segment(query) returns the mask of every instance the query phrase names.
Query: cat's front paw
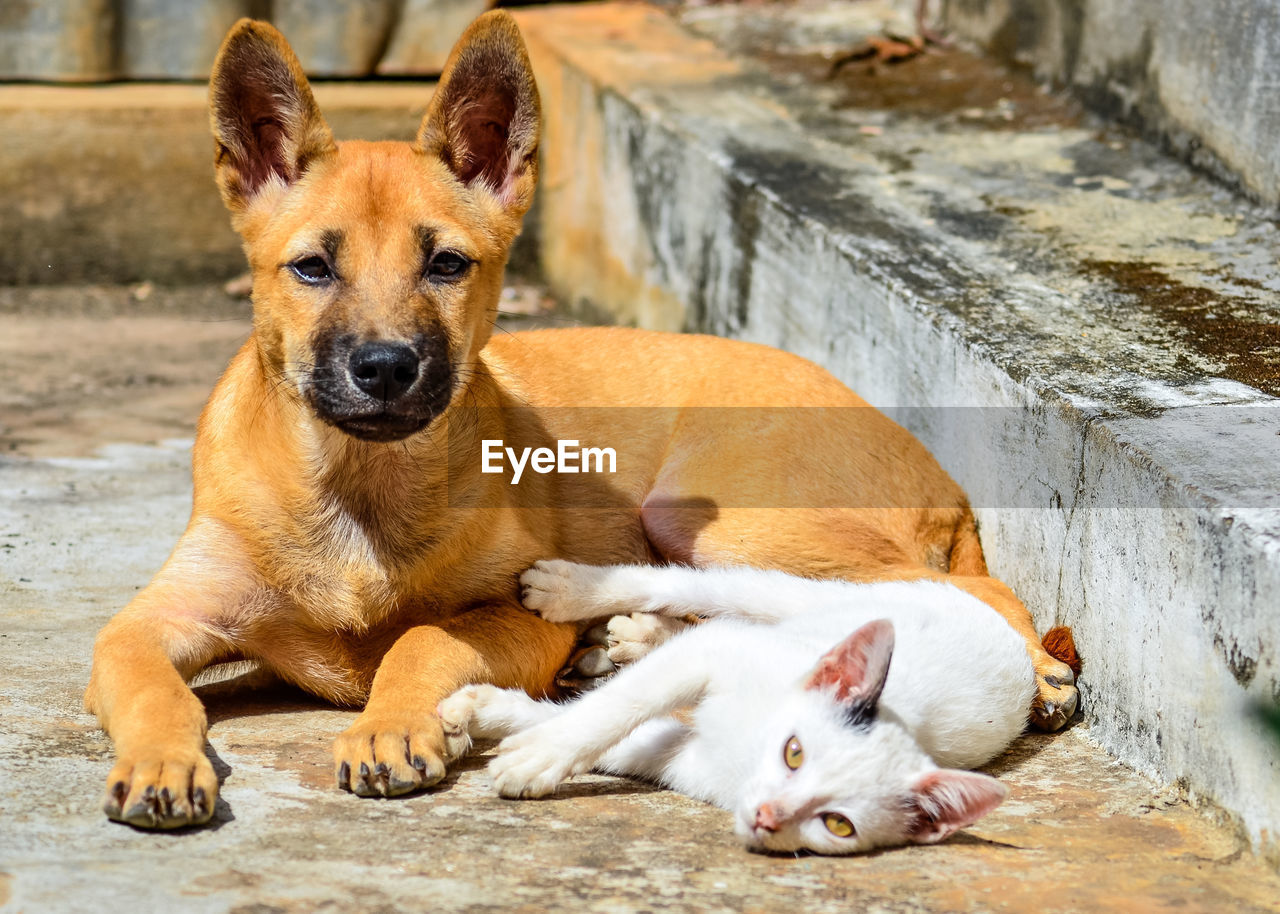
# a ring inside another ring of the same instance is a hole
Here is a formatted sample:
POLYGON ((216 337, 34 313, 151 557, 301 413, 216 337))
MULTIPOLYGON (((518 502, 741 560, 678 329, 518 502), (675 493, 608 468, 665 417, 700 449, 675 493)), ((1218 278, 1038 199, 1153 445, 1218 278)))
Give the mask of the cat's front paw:
POLYGON ((472 746, 471 726, 477 705, 483 701, 481 694, 484 689, 496 691, 496 687, 488 685, 468 685, 458 690, 440 702, 437 708, 437 714, 440 719, 444 735, 445 750, 444 755, 446 762, 452 762, 466 755, 472 746))
POLYGON ((538 702, 519 689, 503 689, 487 684, 473 684, 460 689, 441 702, 437 710, 445 736, 446 758, 451 761, 464 755, 471 747, 473 740, 502 738, 531 727, 556 715, 562 708, 551 702, 538 702))
POLYGON ((498 755, 489 763, 489 770, 499 795, 510 798, 537 798, 549 795, 570 775, 584 771, 589 767, 575 764, 572 751, 562 741, 545 732, 545 728, 535 728, 505 739, 498 747, 498 755))
POLYGON ((525 607, 536 612, 543 618, 552 622, 571 622, 597 618, 609 612, 600 609, 597 595, 606 572, 605 568, 560 560, 538 561, 521 575, 522 601, 525 607))
POLYGON ((626 616, 615 616, 609 620, 607 628, 607 646, 609 659, 618 664, 634 662, 677 634, 689 627, 688 623, 682 620, 649 613, 634 613, 626 616))

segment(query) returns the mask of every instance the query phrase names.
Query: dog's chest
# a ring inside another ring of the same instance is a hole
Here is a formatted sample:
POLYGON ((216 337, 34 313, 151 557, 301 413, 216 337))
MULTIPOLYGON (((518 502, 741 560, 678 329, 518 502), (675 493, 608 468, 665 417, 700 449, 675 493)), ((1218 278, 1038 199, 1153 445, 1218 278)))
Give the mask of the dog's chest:
POLYGON ((328 498, 294 521, 285 536, 273 537, 267 547, 273 554, 264 565, 279 574, 273 584, 289 598, 300 618, 331 631, 364 631, 374 625, 406 618, 414 623, 434 621, 482 601, 515 597, 517 575, 543 552, 534 544, 496 531, 520 532, 520 528, 501 524, 480 529, 474 524, 457 524, 458 517, 437 516, 434 524, 407 521, 398 511, 351 510, 350 505, 328 498))

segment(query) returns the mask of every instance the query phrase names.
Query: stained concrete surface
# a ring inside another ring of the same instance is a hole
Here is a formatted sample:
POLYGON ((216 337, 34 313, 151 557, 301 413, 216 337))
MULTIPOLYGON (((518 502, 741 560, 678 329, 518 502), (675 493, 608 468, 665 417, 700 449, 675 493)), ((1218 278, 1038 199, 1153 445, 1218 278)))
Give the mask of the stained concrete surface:
MULTIPOLYGON (((763 30, 757 5, 720 4, 671 12, 616 2, 519 11, 544 97, 541 259, 545 277, 558 294, 644 327, 700 330, 777 345, 816 360, 879 407, 891 407, 970 494, 992 570, 1020 593, 1039 625, 1070 624, 1088 664, 1079 684, 1092 737, 1141 771, 1229 811, 1262 849, 1280 859, 1280 750, 1260 716, 1280 702, 1280 321, 1273 215, 1125 131, 1092 118, 1070 99, 1047 94, 1025 75, 956 50, 935 51, 893 67, 857 61, 834 75, 821 47, 807 48, 809 5, 775 5, 763 30)), ((900 2, 847 3, 844 37, 854 47, 900 15, 900 2)))
POLYGON ((1280 202, 1280 105, 1274 90, 1274 61, 1280 49, 1280 8, 1271 0, 1228 0, 1211 3, 1181 0, 944 0, 945 24, 956 33, 979 41, 993 53, 1034 71, 1039 77, 1066 85, 1097 110, 1136 125, 1187 160, 1274 205, 1280 202))
MULTIPOLYGON (((0 150, 0 232, 9 242, 0 249, 0 296, 8 284, 94 284, 151 283, 192 286, 231 279, 246 269, 245 259, 213 180, 213 149, 205 84, 124 84, 64 87, 0 83, 0 132, 10 139, 0 150)), ((316 82, 312 88, 336 139, 412 140, 434 89, 434 82, 400 80, 383 82, 316 82)), ((534 233, 525 231, 512 250, 512 265, 531 263, 534 233)), ((43 300, 28 303, 44 308, 43 300)))
MULTIPOLYGON (((1100 751, 1081 723, 1058 735, 1027 735, 991 767, 1013 790, 997 813, 941 846, 896 850, 850 860, 746 854, 732 838, 728 814, 649 786, 596 776, 576 779, 551 801, 515 802, 494 798, 481 759, 466 762, 435 792, 405 799, 360 801, 330 784, 329 741, 354 717, 289 690, 250 691, 223 683, 201 688, 212 721, 210 750, 224 785, 213 826, 179 833, 151 834, 108 822, 100 813, 101 789, 110 764, 110 743, 80 706, 94 633, 159 566, 185 522, 190 502, 189 441, 200 405, 222 366, 250 330, 243 304, 209 290, 161 291, 139 304, 130 290, 9 290, 0 301, 0 657, 0 908, 6 911, 487 911, 1067 911, 1280 911, 1280 877, 1249 855, 1243 835, 1221 828, 1100 751), (146 314, 103 314, 132 303, 146 314), (52 316, 23 305, 32 294, 52 316)), ((537 295, 512 298, 510 311, 528 310, 537 295)))
POLYGON ((225 33, 241 16, 265 17, 289 36, 312 77, 367 77, 374 72, 425 75, 438 75, 454 42, 471 20, 493 5, 487 0, 283 0, 275 4, 249 0, 66 0, 12 1, 0 6, 0 79, 29 79, 62 82, 104 81, 115 79, 206 79, 225 33))
MULTIPOLYGON (((0 229, 9 241, 0 251, 0 284, 128 283, 150 281, 184 286, 228 279, 245 269, 245 260, 213 180, 213 148, 205 84, 128 84, 97 86, 0 85, 0 131, 10 139, 0 154, 0 229)), ((316 99, 337 139, 412 140, 435 84, 405 81, 379 84, 316 83, 316 99)))

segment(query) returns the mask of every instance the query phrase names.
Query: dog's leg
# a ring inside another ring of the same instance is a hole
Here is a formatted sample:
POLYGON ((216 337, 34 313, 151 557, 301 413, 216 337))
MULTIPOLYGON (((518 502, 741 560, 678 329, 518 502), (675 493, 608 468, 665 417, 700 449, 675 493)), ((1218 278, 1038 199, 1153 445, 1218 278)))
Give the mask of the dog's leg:
POLYGON ((481 605, 441 624, 413 626, 397 639, 380 662, 364 713, 333 743, 335 774, 338 785, 361 796, 390 796, 408 793, 436 784, 445 774, 446 738, 436 710, 439 702, 466 684, 483 682, 540 695, 547 693, 570 651, 576 636, 573 627, 551 624, 523 610, 514 601, 481 605))
POLYGON ((206 822, 212 817, 219 783, 204 749, 207 721, 202 703, 187 686, 187 680, 205 666, 234 649, 217 619, 240 595, 232 592, 235 583, 246 580, 224 547, 209 530, 193 525, 157 578, 106 625, 97 638, 85 705, 114 741, 116 761, 108 776, 104 810, 110 818, 140 827, 165 829, 206 822))
POLYGON ((1048 731, 1060 729, 1074 714, 1078 701, 1075 677, 1070 667, 1048 654, 1035 631, 1030 613, 1009 587, 993 577, 952 575, 942 579, 967 592, 993 607, 1025 641, 1035 670, 1038 693, 1033 701, 1031 721, 1037 728, 1048 731))

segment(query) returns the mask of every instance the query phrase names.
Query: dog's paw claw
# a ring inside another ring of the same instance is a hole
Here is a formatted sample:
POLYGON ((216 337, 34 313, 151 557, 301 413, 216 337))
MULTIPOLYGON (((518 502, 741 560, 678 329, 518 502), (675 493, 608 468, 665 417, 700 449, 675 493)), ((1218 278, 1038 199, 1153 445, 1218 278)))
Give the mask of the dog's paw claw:
POLYGON ((335 778, 338 787, 364 797, 391 797, 419 791, 438 783, 446 774, 444 736, 439 718, 432 714, 410 713, 371 717, 367 713, 336 738, 333 745, 335 778))
POLYGON ((1079 698, 1074 675, 1066 664, 1050 659, 1036 675, 1037 695, 1033 700, 1030 718, 1032 725, 1041 730, 1051 733, 1060 729, 1074 716, 1078 706, 1079 698))
POLYGON ((205 823, 211 820, 219 783, 212 765, 201 749, 193 748, 173 750, 159 759, 126 754, 118 760, 108 778, 103 810, 108 818, 141 828, 164 830, 205 823))

